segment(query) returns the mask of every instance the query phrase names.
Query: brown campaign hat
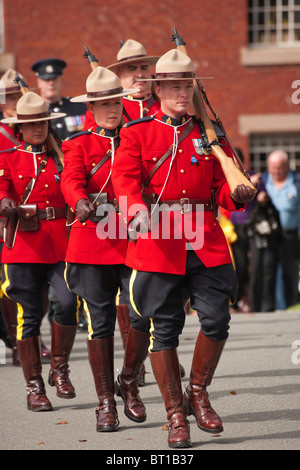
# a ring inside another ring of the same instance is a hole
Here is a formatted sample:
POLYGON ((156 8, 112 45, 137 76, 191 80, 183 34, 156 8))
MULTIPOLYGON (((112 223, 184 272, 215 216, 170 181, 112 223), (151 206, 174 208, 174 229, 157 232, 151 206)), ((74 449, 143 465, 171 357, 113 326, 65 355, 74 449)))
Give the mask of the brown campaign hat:
POLYGON ((177 49, 172 49, 165 54, 156 62, 155 76, 154 78, 144 79, 140 79, 140 81, 150 81, 183 80, 198 79, 209 78, 213 77, 196 77, 194 71, 194 66, 192 60, 184 53, 177 49))
POLYGON ((1 122, 9 124, 10 123, 14 124, 21 123, 49 120, 60 118, 67 115, 64 113, 51 113, 48 108, 48 106, 41 96, 31 91, 28 91, 18 100, 16 108, 16 116, 0 120, 1 122))
POLYGON ((77 96, 71 99, 72 102, 88 102, 109 99, 120 97, 134 93, 138 92, 140 89, 123 89, 121 85, 120 80, 112 71, 98 65, 91 73, 88 77, 86 81, 86 89, 87 93, 79 96, 77 96))
POLYGON ((122 46, 119 51, 117 55, 117 62, 108 66, 107 68, 115 72, 119 67, 126 64, 138 62, 143 61, 149 62, 149 65, 154 65, 160 57, 158 56, 148 56, 144 47, 142 44, 132 39, 128 39, 122 46))

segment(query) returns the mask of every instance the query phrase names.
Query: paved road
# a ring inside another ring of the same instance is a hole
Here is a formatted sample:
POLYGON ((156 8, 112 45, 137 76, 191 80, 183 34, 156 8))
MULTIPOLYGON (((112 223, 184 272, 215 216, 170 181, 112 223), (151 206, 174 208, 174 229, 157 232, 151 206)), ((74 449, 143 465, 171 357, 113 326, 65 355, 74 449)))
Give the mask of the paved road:
MULTIPOLYGON (((194 459, 200 458, 199 450, 300 450, 300 310, 260 314, 236 314, 232 317, 230 335, 210 390, 210 397, 214 407, 223 417, 224 433, 216 436, 205 433, 197 428, 194 417, 190 418, 193 448, 184 451, 170 450, 167 445, 167 432, 163 428, 166 421, 163 403, 151 370, 149 359, 146 360, 146 384, 140 391, 147 409, 148 418, 145 423, 137 425, 124 416, 121 398, 117 398, 120 426, 117 433, 96 433, 95 428, 95 409, 97 401, 87 355, 85 332, 78 332, 70 363, 72 381, 76 388, 76 399, 66 400, 56 398, 55 389, 47 385, 47 393, 55 410, 51 412, 37 414, 26 410, 25 382, 20 368, 12 366, 10 349, 6 351, 6 364, 0 365, 0 450, 100 450, 105 463, 112 463, 108 458, 125 459, 123 451, 128 451, 127 458, 147 455, 144 461, 155 463, 177 463, 171 461, 178 453, 183 458, 188 458, 185 454, 194 454, 194 459), (292 348, 292 344, 298 341, 298 349, 292 348)), ((180 361, 188 372, 198 328, 197 317, 188 315, 179 350, 180 361)), ((120 336, 117 330, 115 344, 115 367, 121 369, 123 353, 120 336)), ((51 345, 47 321, 43 326, 43 337, 46 344, 51 345)), ((127 461, 132 466, 142 468, 143 461, 127 461)), ((46 382, 49 364, 43 364, 43 375, 46 382)), ((127 463, 123 460, 115 460, 115 464, 127 463)), ((187 385, 187 378, 183 378, 183 386, 187 385)))

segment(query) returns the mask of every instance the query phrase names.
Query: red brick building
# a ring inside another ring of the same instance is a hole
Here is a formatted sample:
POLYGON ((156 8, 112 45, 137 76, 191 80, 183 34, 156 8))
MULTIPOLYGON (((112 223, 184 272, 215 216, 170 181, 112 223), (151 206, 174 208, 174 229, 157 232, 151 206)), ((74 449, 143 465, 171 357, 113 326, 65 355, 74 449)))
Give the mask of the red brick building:
POLYGON ((64 76, 64 93, 73 96, 84 92, 86 78, 91 70, 83 55, 84 49, 87 45, 103 66, 115 62, 120 40, 135 39, 143 43, 149 54, 160 55, 175 46, 169 39, 175 27, 186 42, 189 55, 194 61, 197 74, 201 76, 214 76, 213 80, 202 80, 211 104, 220 117, 233 144, 244 151, 246 167, 253 167, 258 170, 264 168, 265 155, 272 149, 280 146, 289 150, 292 167, 300 170, 300 51, 300 0, 225 0, 195 1, 154 0, 147 2, 140 0, 72 0, 53 0, 48 2, 36 0, 0 0, 1 33, 0 68, 1 74, 9 67, 15 68, 25 76, 30 86, 35 86, 35 77, 30 65, 35 61, 47 57, 63 58, 68 64, 64 76))

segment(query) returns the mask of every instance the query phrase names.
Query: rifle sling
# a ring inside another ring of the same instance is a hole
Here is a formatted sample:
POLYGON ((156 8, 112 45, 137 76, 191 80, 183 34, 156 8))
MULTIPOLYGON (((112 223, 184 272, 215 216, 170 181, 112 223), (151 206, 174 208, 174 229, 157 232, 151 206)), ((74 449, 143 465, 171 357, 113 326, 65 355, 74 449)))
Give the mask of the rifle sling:
MULTIPOLYGON (((142 186, 142 193, 148 186, 153 176, 162 164, 165 162, 172 152, 173 147, 173 143, 171 146, 165 154, 158 160, 156 164, 152 169, 145 180, 142 186)), ((178 145, 187 137, 193 128, 195 124, 194 116, 192 118, 181 134, 178 140, 178 145)))
POLYGON ((86 183, 85 187, 87 187, 88 184, 91 179, 94 175, 104 164, 110 157, 112 152, 111 153, 111 149, 109 149, 105 155, 93 168, 89 174, 86 179, 86 183))
POLYGON ((0 133, 13 143, 15 145, 20 145, 20 142, 12 135, 3 127, 1 125, 0 129, 0 133))

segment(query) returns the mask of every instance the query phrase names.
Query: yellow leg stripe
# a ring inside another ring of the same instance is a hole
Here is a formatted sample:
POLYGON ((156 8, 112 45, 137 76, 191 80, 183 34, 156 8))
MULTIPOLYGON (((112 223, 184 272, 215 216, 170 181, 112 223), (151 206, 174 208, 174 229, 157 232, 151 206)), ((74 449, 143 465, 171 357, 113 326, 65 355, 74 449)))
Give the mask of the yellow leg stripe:
MULTIPOLYGON (((23 327, 24 321, 24 314, 23 316, 24 311, 22 306, 20 303, 16 302, 17 308, 17 340, 21 340, 22 338, 23 327)), ((2 285, 2 289, 6 297, 7 297, 13 301, 14 301, 7 293, 7 289, 10 285, 10 282, 7 271, 7 263, 2 266, 4 267, 5 277, 5 281, 2 285)))
POLYGON ((24 311, 22 306, 20 305, 22 304, 17 303, 17 340, 22 340, 23 327, 24 321, 24 314, 23 316, 24 311))
POLYGON ((137 314, 142 317, 142 315, 138 310, 134 301, 133 296, 133 285, 135 281, 137 274, 137 270, 133 269, 132 272, 130 279, 129 286, 129 290, 130 302, 132 306, 132 307, 137 314))
POLYGON ((71 291, 71 290, 68 283, 67 278, 67 270, 68 264, 69 263, 65 262, 64 277, 68 290, 71 291))
POLYGON ((155 336, 153 334, 154 330, 154 326, 153 319, 154 318, 150 317, 150 326, 149 330, 150 336, 150 341, 148 349, 148 350, 150 353, 153 347, 153 339, 155 339, 155 336))
POLYGON ((84 310, 87 316, 88 324, 88 339, 90 340, 92 339, 93 331, 92 326, 91 317, 87 303, 84 298, 83 300, 84 310))
POLYGON ((7 264, 4 264, 3 267, 4 267, 5 277, 5 281, 2 285, 2 290, 7 297, 10 298, 7 293, 6 290, 8 286, 9 288, 10 282, 10 281, 8 277, 7 270, 7 264))

